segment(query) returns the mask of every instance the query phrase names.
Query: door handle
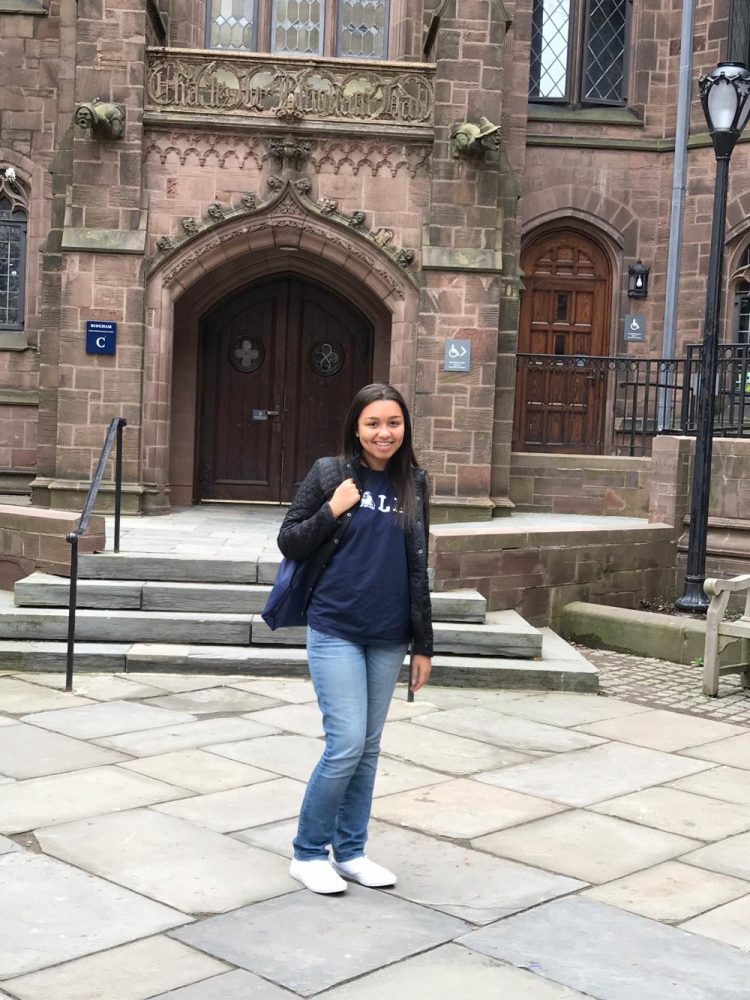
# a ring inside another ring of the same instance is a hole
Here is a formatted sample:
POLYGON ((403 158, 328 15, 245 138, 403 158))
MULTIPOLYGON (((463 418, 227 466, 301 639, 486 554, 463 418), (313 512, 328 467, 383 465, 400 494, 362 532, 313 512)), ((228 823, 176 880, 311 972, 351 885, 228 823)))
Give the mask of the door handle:
POLYGON ((253 409, 252 414, 252 421, 266 421, 270 417, 280 416, 280 411, 275 410, 253 409))

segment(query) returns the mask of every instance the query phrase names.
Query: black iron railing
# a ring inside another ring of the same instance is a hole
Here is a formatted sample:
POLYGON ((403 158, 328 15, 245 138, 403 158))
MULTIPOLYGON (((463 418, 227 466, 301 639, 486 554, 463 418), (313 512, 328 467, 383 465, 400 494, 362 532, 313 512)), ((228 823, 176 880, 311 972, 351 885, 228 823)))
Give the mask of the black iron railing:
POLYGON ((66 692, 72 691, 74 664, 75 634, 77 598, 78 562, 78 540, 86 532, 112 448, 115 443, 114 542, 114 551, 119 553, 122 479, 122 432, 127 423, 125 418, 119 417, 112 420, 109 426, 95 472, 77 526, 66 536, 66 540, 71 546, 69 606, 66 672, 66 692))
MULTIPOLYGON (((654 434, 696 434, 697 397, 701 371, 701 345, 688 345, 684 357, 671 358, 530 354, 517 354, 517 378, 516 439, 521 450, 526 445, 574 450, 583 443, 587 450, 634 456, 649 454, 654 434)), ((720 346, 716 385, 715 436, 750 436, 750 344, 725 344, 720 346)))

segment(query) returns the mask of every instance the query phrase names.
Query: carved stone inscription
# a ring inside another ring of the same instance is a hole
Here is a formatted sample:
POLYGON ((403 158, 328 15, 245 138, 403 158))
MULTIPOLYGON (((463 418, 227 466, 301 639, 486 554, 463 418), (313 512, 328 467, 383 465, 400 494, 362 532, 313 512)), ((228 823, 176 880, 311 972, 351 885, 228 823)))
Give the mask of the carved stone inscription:
POLYGON ((149 53, 148 98, 150 108, 202 112, 242 112, 274 118, 342 119, 403 125, 431 124, 434 101, 431 68, 403 72, 385 65, 377 70, 351 68, 350 64, 295 68, 293 62, 260 63, 236 57, 209 58, 182 53, 173 56, 149 53))

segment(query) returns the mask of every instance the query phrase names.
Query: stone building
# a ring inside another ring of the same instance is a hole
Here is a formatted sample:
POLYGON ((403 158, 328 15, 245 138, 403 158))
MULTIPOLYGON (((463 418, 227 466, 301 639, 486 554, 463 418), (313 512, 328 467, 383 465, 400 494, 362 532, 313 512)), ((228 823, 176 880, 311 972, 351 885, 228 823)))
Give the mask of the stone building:
MULTIPOLYGON (((512 509, 511 451, 608 453, 617 433, 611 419, 589 417, 612 387, 589 378, 585 397, 536 399, 533 379, 520 364, 516 390, 516 355, 659 355, 673 163, 682 2, 657 0, 199 0, 0 0, 0 491, 27 486, 38 506, 79 507, 110 418, 125 416, 125 509, 150 513, 201 500, 286 501, 313 457, 336 449, 341 417, 355 388, 373 379, 392 381, 413 406, 418 451, 432 478, 435 520, 485 519, 512 509), (648 339, 625 341, 628 269, 639 260, 649 269, 648 297, 637 301, 648 339), (471 367, 459 370, 467 340, 471 367)), ((700 336, 711 213, 714 159, 699 106, 694 101, 680 286, 677 349, 700 336)), ((748 144, 735 151, 730 191, 725 339, 747 339, 750 312, 748 144)), ((726 53, 728 0, 699 4, 694 40, 694 75, 711 70, 726 53)))

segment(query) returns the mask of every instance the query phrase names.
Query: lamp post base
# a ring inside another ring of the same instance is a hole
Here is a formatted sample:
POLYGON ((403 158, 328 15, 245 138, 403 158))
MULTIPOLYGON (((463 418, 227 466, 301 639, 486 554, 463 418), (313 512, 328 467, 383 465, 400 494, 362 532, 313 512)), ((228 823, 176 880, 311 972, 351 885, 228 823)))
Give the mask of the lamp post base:
POLYGON ((686 575, 685 580, 685 587, 683 595, 675 601, 675 606, 678 610, 691 613, 697 613, 704 614, 707 610, 710 602, 703 588, 705 577, 701 576, 686 575))

